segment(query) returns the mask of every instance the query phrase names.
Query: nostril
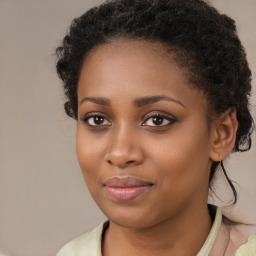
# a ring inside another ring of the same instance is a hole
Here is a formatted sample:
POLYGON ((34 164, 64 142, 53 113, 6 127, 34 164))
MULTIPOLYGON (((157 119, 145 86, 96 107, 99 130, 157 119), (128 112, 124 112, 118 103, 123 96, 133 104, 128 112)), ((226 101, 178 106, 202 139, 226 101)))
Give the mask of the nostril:
POLYGON ((129 164, 135 163, 135 161, 131 160, 132 161, 128 161, 126 162, 127 166, 129 164))
POLYGON ((127 152, 121 152, 112 150, 111 152, 107 152, 104 156, 104 160, 108 165, 112 166, 116 166, 122 168, 129 167, 127 166, 137 165, 142 163, 144 159, 144 156, 142 152, 141 151, 127 152))
POLYGON ((122 167, 122 168, 130 165, 136 163, 136 161, 132 160, 125 162, 120 163, 122 162, 116 163, 115 163, 108 159, 107 162, 109 165, 113 165, 114 164, 120 167, 122 167))

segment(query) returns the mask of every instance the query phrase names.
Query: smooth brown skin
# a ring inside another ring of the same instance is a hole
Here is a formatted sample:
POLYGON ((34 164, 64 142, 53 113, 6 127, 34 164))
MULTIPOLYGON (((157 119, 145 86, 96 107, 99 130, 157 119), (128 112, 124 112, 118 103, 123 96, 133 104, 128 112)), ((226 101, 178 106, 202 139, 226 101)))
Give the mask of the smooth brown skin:
POLYGON ((207 206, 210 167, 213 161, 218 161, 227 157, 233 148, 237 126, 235 110, 228 110, 212 124, 210 129, 207 120, 207 101, 203 94, 188 84, 183 73, 172 60, 171 54, 166 52, 164 47, 160 44, 144 41, 131 41, 119 40, 94 48, 86 58, 83 65, 78 86, 78 103, 77 148, 78 160, 88 187, 96 203, 110 220, 110 225, 106 232, 102 247, 103 256, 158 255, 196 255, 204 243, 210 230, 212 223, 207 206), (109 177, 131 175, 153 183, 150 191, 127 203, 118 203, 111 200, 105 192, 103 184, 109 177), (143 97, 164 95, 172 98, 176 101, 162 100, 141 106, 134 106, 134 100, 143 97), (144 117, 148 114, 159 113, 164 116, 171 117, 177 121, 167 125, 169 121, 165 119, 163 125, 156 126, 151 117, 144 117), (95 126, 94 118, 89 118, 89 124, 80 120, 88 113, 105 116, 103 124, 95 126), (103 105, 87 100, 82 100, 86 97, 104 97, 110 102, 109 106, 103 105))

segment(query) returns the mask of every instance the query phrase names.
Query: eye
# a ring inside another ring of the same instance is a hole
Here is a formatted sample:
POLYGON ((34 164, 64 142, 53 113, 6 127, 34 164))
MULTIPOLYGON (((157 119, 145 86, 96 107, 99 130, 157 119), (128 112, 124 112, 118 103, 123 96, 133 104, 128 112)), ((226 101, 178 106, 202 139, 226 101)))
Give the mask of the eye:
POLYGON ((150 113, 145 116, 146 120, 147 121, 144 121, 142 125, 144 126, 157 127, 162 127, 170 125, 176 122, 176 120, 172 117, 168 115, 168 116, 165 114, 158 113, 152 112, 154 113, 150 113))
POLYGON ((87 124, 88 125, 93 127, 106 126, 110 126, 111 124, 111 123, 106 117, 101 114, 97 113, 90 113, 86 115, 82 118, 81 119, 82 122, 87 124))

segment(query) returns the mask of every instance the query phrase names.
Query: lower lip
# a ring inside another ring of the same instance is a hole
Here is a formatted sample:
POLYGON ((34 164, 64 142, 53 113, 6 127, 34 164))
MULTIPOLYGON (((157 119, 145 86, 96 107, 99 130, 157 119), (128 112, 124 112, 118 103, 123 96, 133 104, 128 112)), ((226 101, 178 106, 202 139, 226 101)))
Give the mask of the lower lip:
POLYGON ((150 186, 145 186, 127 187, 113 187, 105 186, 104 188, 112 200, 119 202, 127 202, 132 200, 143 194, 148 192, 150 190, 151 186, 149 185, 150 186))

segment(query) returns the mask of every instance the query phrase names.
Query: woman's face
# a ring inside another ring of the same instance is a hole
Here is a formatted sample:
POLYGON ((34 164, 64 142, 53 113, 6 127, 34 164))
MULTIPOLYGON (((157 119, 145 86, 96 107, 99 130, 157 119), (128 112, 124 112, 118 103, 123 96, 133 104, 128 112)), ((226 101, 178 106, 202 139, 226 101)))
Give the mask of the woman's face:
POLYGON ((209 156, 211 151, 212 137, 207 121, 207 103, 203 94, 191 87, 182 72, 172 60, 171 54, 166 52, 162 45, 144 41, 117 41, 94 48, 86 58, 81 71, 77 92, 78 96, 77 149, 78 158, 86 183, 95 201, 108 218, 119 225, 136 228, 148 227, 164 221, 186 212, 199 210, 207 202, 208 184, 211 161, 209 156))

